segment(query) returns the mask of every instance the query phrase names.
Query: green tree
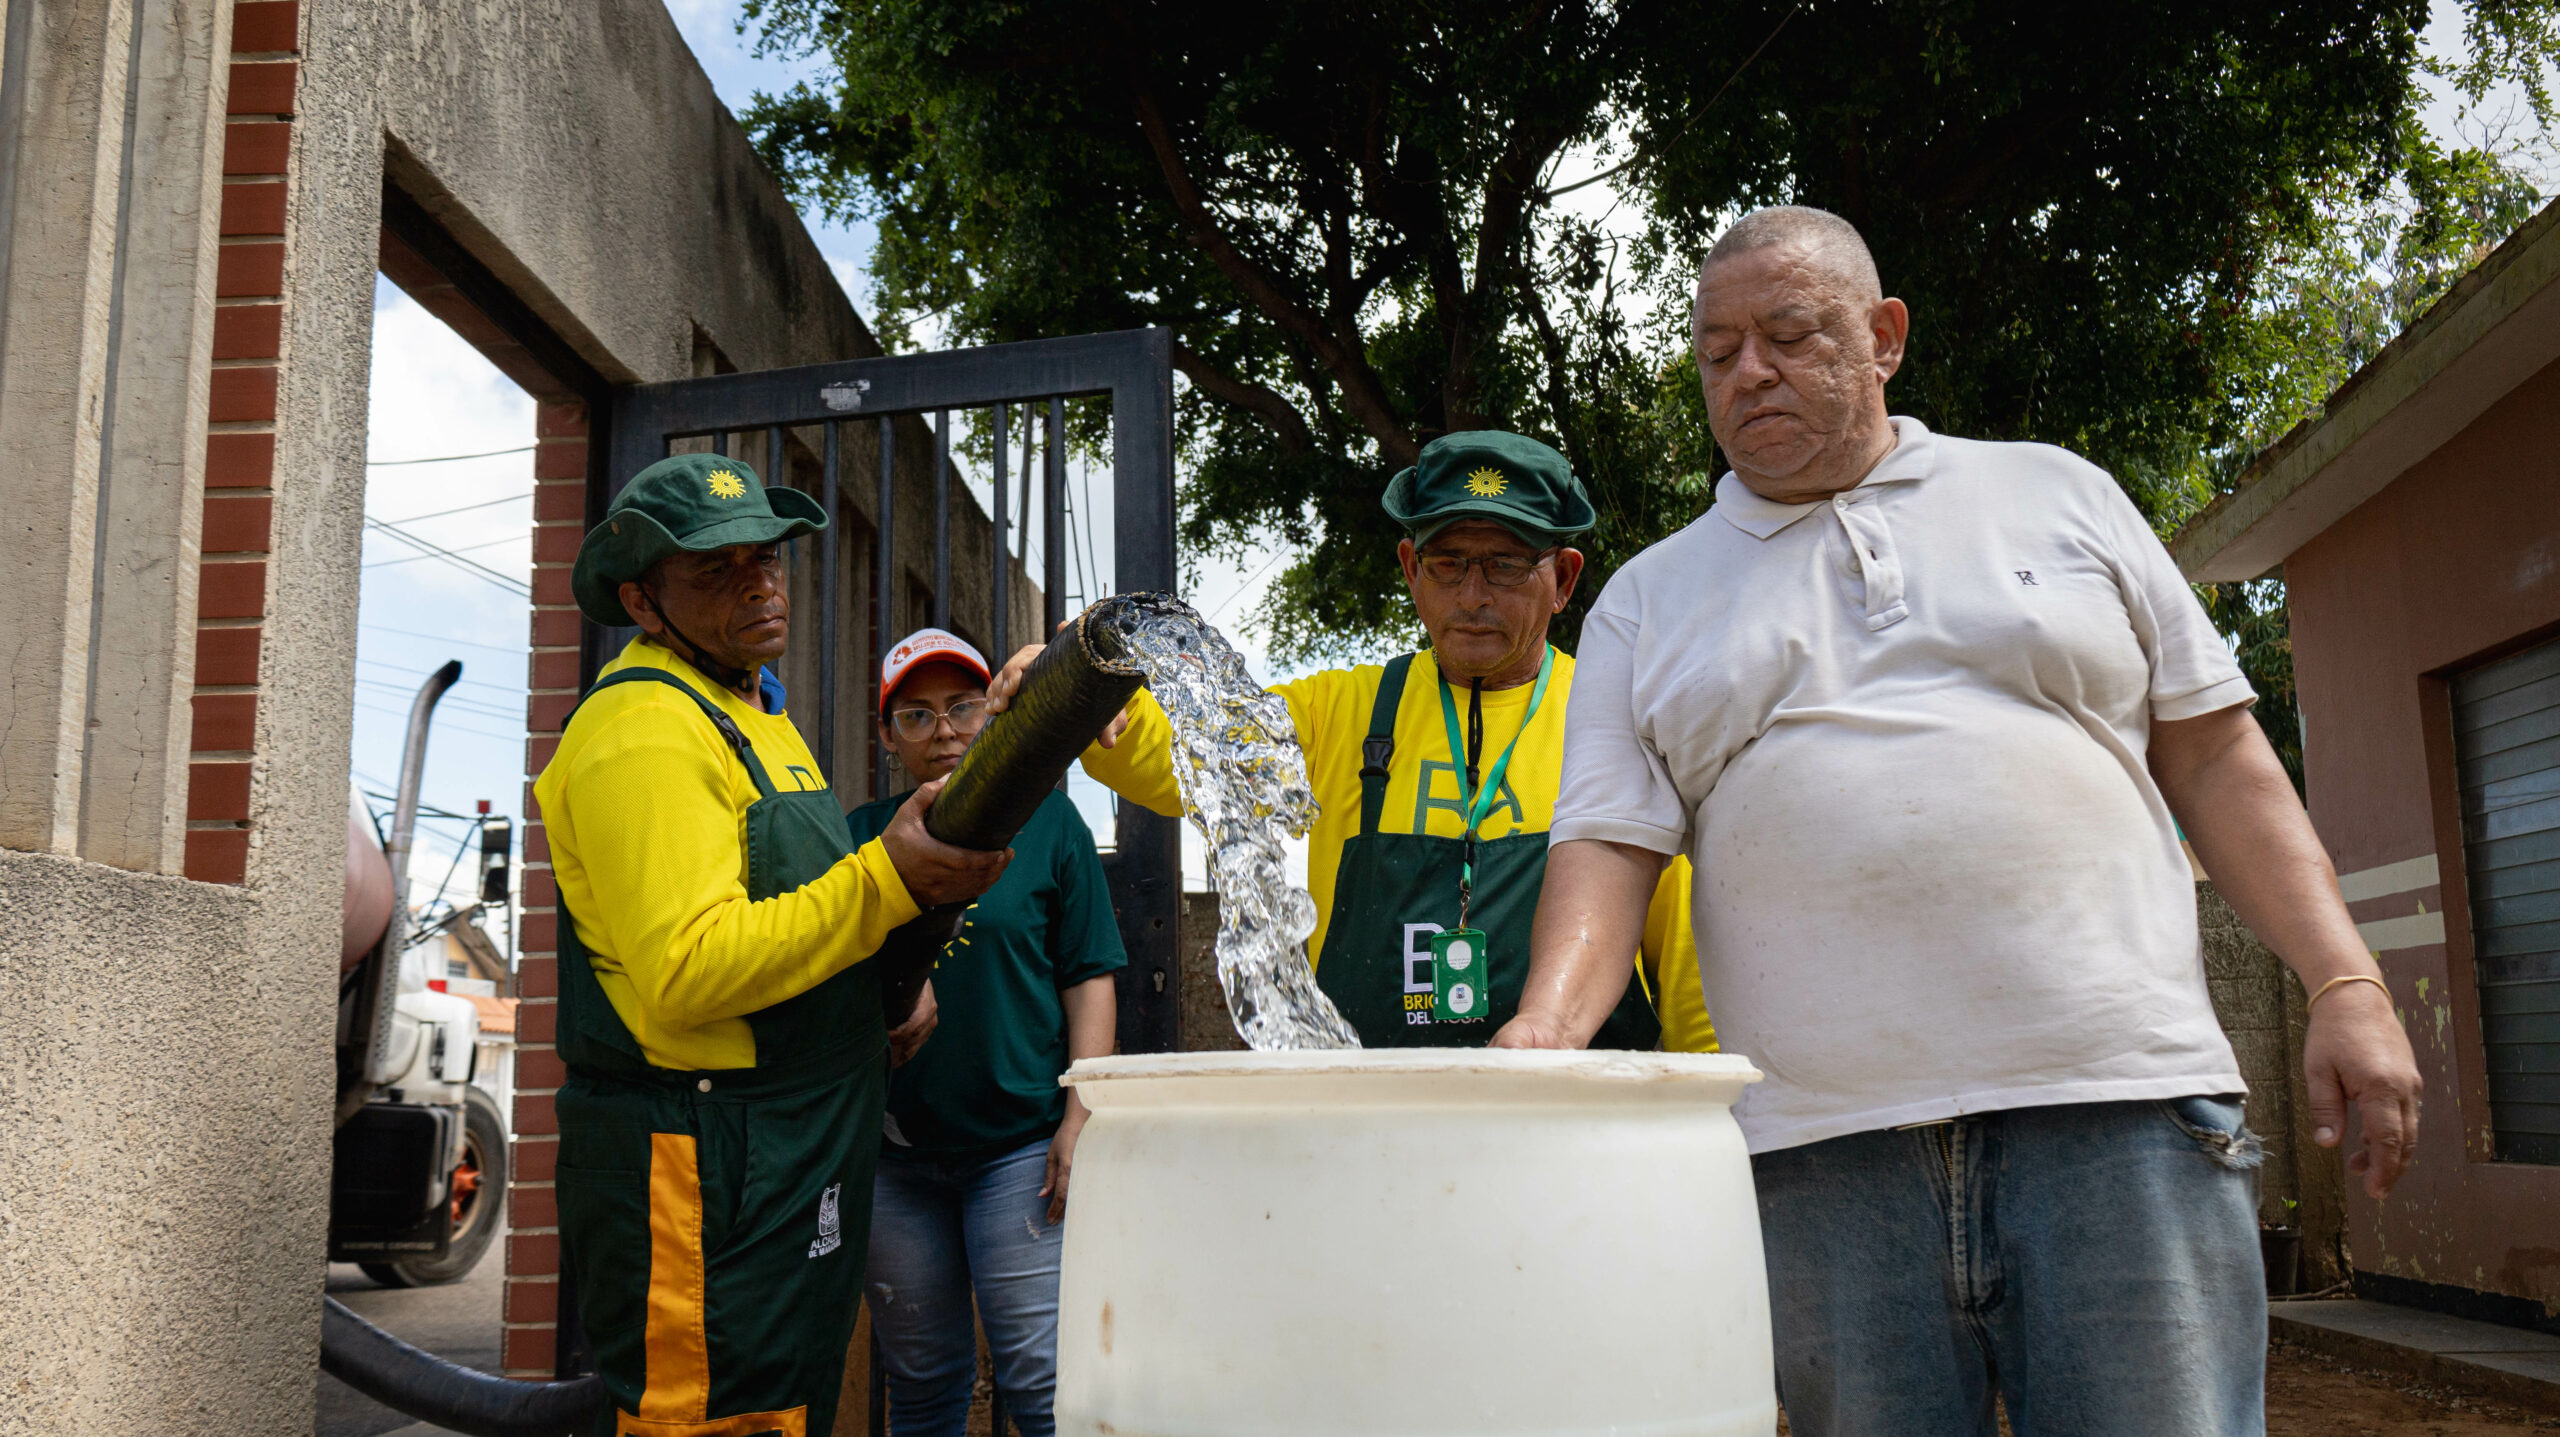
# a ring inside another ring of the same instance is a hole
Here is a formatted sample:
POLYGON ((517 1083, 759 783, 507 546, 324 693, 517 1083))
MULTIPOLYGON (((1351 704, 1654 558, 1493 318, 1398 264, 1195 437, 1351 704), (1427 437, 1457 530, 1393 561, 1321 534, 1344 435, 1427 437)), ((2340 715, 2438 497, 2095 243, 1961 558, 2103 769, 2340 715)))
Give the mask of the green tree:
MULTIPOLYGON (((1602 514, 1587 597, 1626 556, 1700 511, 1717 466, 1686 353, 1685 292, 1695 254, 1738 208, 1786 199, 1824 205, 1859 223, 1918 323, 1895 405, 1953 433, 2062 442, 2110 468, 2161 522, 2192 510, 2235 468, 2251 434, 2300 398, 2262 377, 2318 326, 2287 289, 2287 266, 2336 251, 2342 210, 2408 194, 2425 230, 2442 208, 2441 156, 2418 138, 2425 0, 2061 7, 2010 0, 1823 0, 1819 3, 1526 0, 1454 10, 1432 2, 1364 8, 1283 0, 1233 10, 1139 0, 747 0, 745 21, 770 49, 824 56, 831 77, 751 105, 745 122, 785 183, 837 214, 876 220, 879 322, 891 342, 925 318, 962 343, 1159 323, 1178 337, 1187 543, 1212 549, 1275 533, 1296 551, 1259 615, 1281 653, 1305 659, 1373 645, 1406 624, 1376 495, 1434 434, 1496 424, 1556 442, 1590 482, 1602 514), (1603 225, 1559 173, 1609 162, 1636 224, 1603 225)), ((2473 0, 2471 92, 2510 74, 2540 75, 2560 0, 2473 0)))
MULTIPOLYGON (((2529 155, 2496 136, 2448 152, 2413 133, 2403 143, 2409 160, 2395 184, 2377 196, 2340 183, 2317 203, 2314 224, 2271 257, 2242 343, 2225 373, 2236 430, 2231 443, 2193 452, 2176 490, 2196 502, 2233 486, 2253 459, 2296 427, 2317 417, 2331 395, 2534 214, 2541 199, 2525 168, 2529 155)), ((2273 578, 2200 587, 2199 592, 2261 697, 2256 714, 2299 789, 2303 783, 2302 752, 2283 582, 2273 578)))

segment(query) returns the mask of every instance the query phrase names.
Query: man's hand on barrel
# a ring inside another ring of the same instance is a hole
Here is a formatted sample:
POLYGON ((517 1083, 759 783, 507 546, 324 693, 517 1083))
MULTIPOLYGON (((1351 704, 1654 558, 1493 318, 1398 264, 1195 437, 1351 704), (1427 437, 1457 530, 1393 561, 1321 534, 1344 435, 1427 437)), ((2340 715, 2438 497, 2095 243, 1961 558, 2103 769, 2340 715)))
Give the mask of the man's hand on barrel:
MULTIPOLYGON (((1003 712, 1019 689, 1024 672, 1044 650, 1045 645, 1023 645, 990 680, 987 689, 990 715, 1003 712)), ((1110 721, 1096 739, 1102 748, 1112 748, 1128 726, 1129 719, 1125 709, 1110 721)), ((1057 627, 1062 631, 1074 620, 1066 620, 1057 627)))
POLYGON ((990 853, 956 847, 934 838, 925 828, 924 818, 946 782, 938 778, 920 786, 896 812, 880 839, 913 900, 926 907, 975 899, 996 882, 1013 856, 1010 848, 990 853))

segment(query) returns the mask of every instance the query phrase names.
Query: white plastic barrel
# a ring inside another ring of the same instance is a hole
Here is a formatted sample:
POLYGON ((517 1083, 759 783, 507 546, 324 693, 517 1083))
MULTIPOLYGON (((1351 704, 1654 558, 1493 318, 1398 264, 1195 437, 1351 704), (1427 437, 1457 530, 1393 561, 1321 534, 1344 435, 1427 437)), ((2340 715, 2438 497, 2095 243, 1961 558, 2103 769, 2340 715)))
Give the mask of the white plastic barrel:
POLYGON ((1094 1111, 1078 1149, 1064 1240, 1056 1413, 1061 1434, 1142 1437, 1561 1434, 1626 1437, 1769 1437, 1776 1418, 1767 1295, 1751 1170, 1730 1106, 1759 1073, 1738 1056, 1470 1050, 1154 1054, 1082 1061, 1065 1075, 1094 1111))

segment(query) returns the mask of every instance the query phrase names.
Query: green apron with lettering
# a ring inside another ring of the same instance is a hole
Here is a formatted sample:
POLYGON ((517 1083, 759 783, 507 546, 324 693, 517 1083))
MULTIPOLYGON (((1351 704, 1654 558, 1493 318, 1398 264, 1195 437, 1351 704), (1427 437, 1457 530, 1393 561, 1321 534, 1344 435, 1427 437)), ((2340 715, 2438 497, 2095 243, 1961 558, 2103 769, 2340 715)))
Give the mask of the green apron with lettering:
MULTIPOLYGON (((725 1437, 824 1437, 831 1429, 862 1286, 887 1071, 876 975, 860 963, 801 994, 746 1017, 757 1044, 754 1068, 694 1071, 653 1066, 602 990, 564 901, 558 917, 560 1000, 557 1047, 570 1075, 555 1099, 560 1135, 556 1186, 563 1251, 588 1349, 612 1399, 595 1433, 682 1437, 698 1424, 725 1437)), ((629 682, 664 682, 691 697, 745 766, 760 796, 744 815, 749 902, 767 901, 818 879, 853 851, 831 790, 781 792, 731 716, 672 673, 636 667, 605 676, 594 688, 629 682)))
MULTIPOLYGON (((1436 1023, 1430 936, 1459 924, 1459 888, 1468 844, 1461 838, 1379 832, 1397 713, 1414 656, 1408 653, 1387 663, 1365 740, 1360 831, 1345 843, 1337 871, 1332 916, 1317 970, 1318 982, 1368 1048, 1482 1046, 1516 1014, 1529 966, 1531 931, 1547 859, 1548 833, 1520 833, 1475 844, 1473 894, 1466 922, 1486 933, 1492 1006, 1484 1020, 1436 1023)), ((1626 994, 1592 1040, 1592 1048, 1651 1050, 1659 1045, 1660 1025, 1639 984, 1630 979, 1626 994)), ((1463 773, 1465 754, 1451 755, 1463 773)))

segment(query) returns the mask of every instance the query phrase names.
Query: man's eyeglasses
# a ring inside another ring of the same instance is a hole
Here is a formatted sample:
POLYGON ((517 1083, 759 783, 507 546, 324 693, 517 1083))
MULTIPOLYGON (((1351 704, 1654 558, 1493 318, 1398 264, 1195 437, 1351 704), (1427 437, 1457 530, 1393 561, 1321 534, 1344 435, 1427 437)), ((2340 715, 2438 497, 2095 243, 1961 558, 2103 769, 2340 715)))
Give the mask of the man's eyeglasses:
POLYGON ((891 721, 899 736, 910 741, 924 740, 934 732, 938 722, 947 721, 955 734, 964 738, 974 736, 984 727, 989 717, 985 699, 961 699, 940 712, 925 706, 898 708, 890 714, 891 721))
POLYGON ((1488 584, 1500 587, 1516 587, 1526 583, 1538 568, 1556 555, 1560 549, 1550 548, 1531 556, 1497 555, 1470 557, 1441 553, 1418 553, 1415 558, 1423 577, 1440 586, 1456 586, 1464 581, 1470 568, 1481 566, 1488 584))

